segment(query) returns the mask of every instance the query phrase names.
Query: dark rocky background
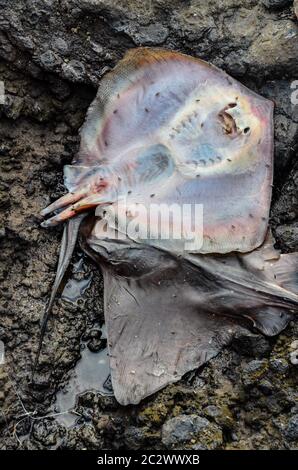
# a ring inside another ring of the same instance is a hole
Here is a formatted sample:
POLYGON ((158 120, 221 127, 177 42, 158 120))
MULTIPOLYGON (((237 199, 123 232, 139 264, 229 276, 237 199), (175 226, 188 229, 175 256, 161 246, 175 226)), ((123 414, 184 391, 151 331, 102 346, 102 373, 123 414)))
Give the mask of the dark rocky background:
POLYGON ((257 92, 275 101, 275 176, 271 223, 279 246, 285 252, 298 250, 297 196, 298 169, 297 160, 298 105, 291 104, 291 83, 298 78, 298 29, 292 1, 282 0, 126 0, 0 0, 0 78, 5 84, 5 104, 0 106, 0 145, 1 271, 0 337, 5 343, 6 363, 0 367, 0 448, 15 449, 95 449, 106 448, 149 449, 172 448, 277 449, 298 448, 298 412, 297 367, 290 362, 290 353, 297 349, 298 325, 293 323, 277 338, 268 339, 254 332, 243 331, 224 352, 200 370, 188 375, 177 384, 168 387, 138 406, 120 407, 112 397, 93 392, 81 393, 76 402, 77 424, 69 426, 54 417, 56 392, 66 387, 84 349, 98 351, 106 345, 100 331, 103 321, 101 275, 89 260, 84 258, 78 249, 68 276, 72 283, 89 285, 78 301, 57 300, 49 325, 35 383, 31 383, 31 370, 39 339, 39 320, 47 301, 55 273, 61 228, 46 231, 40 227, 39 210, 64 193, 61 168, 71 160, 78 147, 78 131, 102 75, 115 65, 127 49, 137 46, 160 46, 175 49, 207 60, 220 67, 257 92))

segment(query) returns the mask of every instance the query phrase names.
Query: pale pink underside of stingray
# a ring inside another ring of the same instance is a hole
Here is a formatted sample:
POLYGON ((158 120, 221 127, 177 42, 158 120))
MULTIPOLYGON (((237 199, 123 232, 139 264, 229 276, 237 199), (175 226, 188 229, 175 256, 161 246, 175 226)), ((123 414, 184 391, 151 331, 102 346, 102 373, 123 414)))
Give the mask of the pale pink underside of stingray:
MULTIPOLYGON (((65 182, 70 194, 51 206, 44 213, 71 203, 66 209, 45 224, 50 225, 64 220, 80 211, 98 206, 103 208, 102 215, 110 222, 114 206, 125 198, 125 208, 119 212, 119 225, 125 232, 127 209, 140 203, 147 207, 151 204, 201 204, 203 208, 203 245, 194 251, 201 253, 225 253, 233 251, 248 252, 261 245, 266 235, 271 198, 273 143, 272 102, 254 93, 219 69, 204 62, 175 52, 155 49, 138 49, 129 52, 113 71, 105 76, 100 85, 96 98, 90 107, 86 121, 81 131, 81 146, 74 164, 65 167, 65 182)), ((136 240, 178 252, 186 248, 180 240, 138 240, 138 235, 129 235, 136 240)))

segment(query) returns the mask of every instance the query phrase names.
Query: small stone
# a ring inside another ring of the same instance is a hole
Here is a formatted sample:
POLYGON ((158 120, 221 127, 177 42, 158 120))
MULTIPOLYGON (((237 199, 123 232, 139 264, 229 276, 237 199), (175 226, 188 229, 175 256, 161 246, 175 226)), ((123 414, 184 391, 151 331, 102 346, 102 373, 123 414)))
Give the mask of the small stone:
POLYGON ((209 416, 213 418, 219 416, 220 414, 220 410, 214 405, 208 405, 204 410, 205 413, 209 416))
POLYGON ((222 431, 217 425, 202 417, 193 414, 191 415, 181 415, 170 419, 166 421, 162 428, 162 443, 168 447, 174 447, 182 443, 191 443, 194 438, 196 440, 198 445, 208 449, 214 449, 218 447, 222 444, 222 431))
POLYGON ((55 67, 61 63, 61 60, 53 51, 49 50, 45 52, 40 56, 40 62, 41 66, 47 70, 51 70, 55 67))
POLYGON ((267 370, 267 361, 265 360, 254 360, 250 362, 244 367, 244 368, 242 372, 242 381, 245 387, 250 387, 258 383, 262 377, 263 377, 267 370))
POLYGON ((124 437, 125 442, 126 446, 130 449, 137 450, 141 448, 144 442, 145 437, 144 432, 142 428, 138 428, 134 426, 130 426, 125 430, 124 437))
POLYGON ((79 82, 83 81, 85 74, 85 69, 84 65, 80 62, 76 60, 72 60, 68 63, 64 63, 62 67, 63 73, 64 71, 64 76, 69 80, 73 82, 79 81, 79 82))
POLYGON ((107 340, 106 339, 92 338, 89 342, 88 340, 87 346, 90 352, 98 352, 105 348, 107 344, 107 340))
POLYGON ((298 439, 298 414, 296 414, 289 419, 285 434, 289 440, 294 440, 298 439))
POLYGON ((168 36, 169 32, 167 27, 162 24, 158 22, 147 25, 136 25, 129 23, 123 25, 122 22, 114 26, 120 32, 124 32, 131 37, 136 44, 140 46, 144 46, 157 45, 164 43, 168 36))
POLYGON ((223 404, 219 406, 214 405, 210 405, 203 409, 203 411, 207 418, 211 417, 213 421, 221 427, 232 429, 234 425, 233 422, 233 417, 231 412, 228 406, 227 406, 223 404))
POLYGON ((274 359, 270 360, 269 365, 272 370, 280 374, 284 374, 288 371, 289 367, 288 363, 285 359, 281 358, 276 358, 278 359, 274 359))
POLYGON ((66 54, 67 53, 69 48, 67 42, 63 39, 59 37, 57 37, 52 40, 52 45, 53 49, 57 50, 58 52, 62 54, 66 54))

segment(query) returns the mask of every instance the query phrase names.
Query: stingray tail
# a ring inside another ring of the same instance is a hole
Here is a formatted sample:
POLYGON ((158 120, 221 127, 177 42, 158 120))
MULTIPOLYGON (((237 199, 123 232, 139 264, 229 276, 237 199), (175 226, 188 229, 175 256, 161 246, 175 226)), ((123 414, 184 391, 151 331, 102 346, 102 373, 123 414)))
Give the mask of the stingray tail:
POLYGON ((74 218, 68 220, 64 227, 63 235, 60 250, 57 270, 55 279, 50 298, 41 321, 41 327, 39 344, 37 353, 34 364, 32 375, 32 379, 34 378, 34 374, 37 366, 41 351, 44 337, 48 320, 52 310, 56 295, 71 260, 76 243, 80 226, 82 221, 86 216, 87 214, 83 213, 74 218))

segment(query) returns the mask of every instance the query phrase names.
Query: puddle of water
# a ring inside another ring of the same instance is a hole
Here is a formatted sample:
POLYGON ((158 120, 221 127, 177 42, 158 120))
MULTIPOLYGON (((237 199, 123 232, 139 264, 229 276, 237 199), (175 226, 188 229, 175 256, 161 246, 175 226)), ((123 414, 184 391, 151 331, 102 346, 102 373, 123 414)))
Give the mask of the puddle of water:
POLYGON ((73 266, 73 274, 81 276, 76 279, 72 277, 68 280, 63 290, 61 297, 62 299, 77 305, 78 300, 82 297, 87 288, 90 286, 92 278, 92 274, 87 275, 84 269, 83 258, 79 259, 73 266))
POLYGON ((110 370, 108 353, 106 348, 97 353, 93 353, 86 347, 81 353, 81 358, 78 362, 75 368, 71 371, 71 375, 66 386, 56 394, 55 411, 59 413, 63 412, 64 414, 58 415, 56 418, 59 423, 67 427, 73 426, 78 418, 79 417, 70 411, 76 406, 77 396, 87 391, 95 391, 105 395, 113 395, 110 383, 110 370))
MULTIPOLYGON (((59 391, 56 396, 55 408, 55 412, 64 414, 56 416, 57 421, 61 424, 67 427, 74 425, 79 416, 70 411, 74 409, 78 395, 88 391, 95 391, 107 395, 113 395, 110 380, 110 370, 108 352, 106 348, 98 352, 92 352, 85 346, 81 353, 81 358, 71 372, 67 383, 64 388, 59 391)), ((81 299, 84 293, 91 283, 92 278, 92 274, 88 274, 84 268, 83 256, 73 266, 73 273, 76 278, 72 277, 68 280, 65 286, 61 297, 68 302, 75 304, 81 299)), ((101 338, 106 338, 106 332, 105 325, 103 325, 101 338)))

